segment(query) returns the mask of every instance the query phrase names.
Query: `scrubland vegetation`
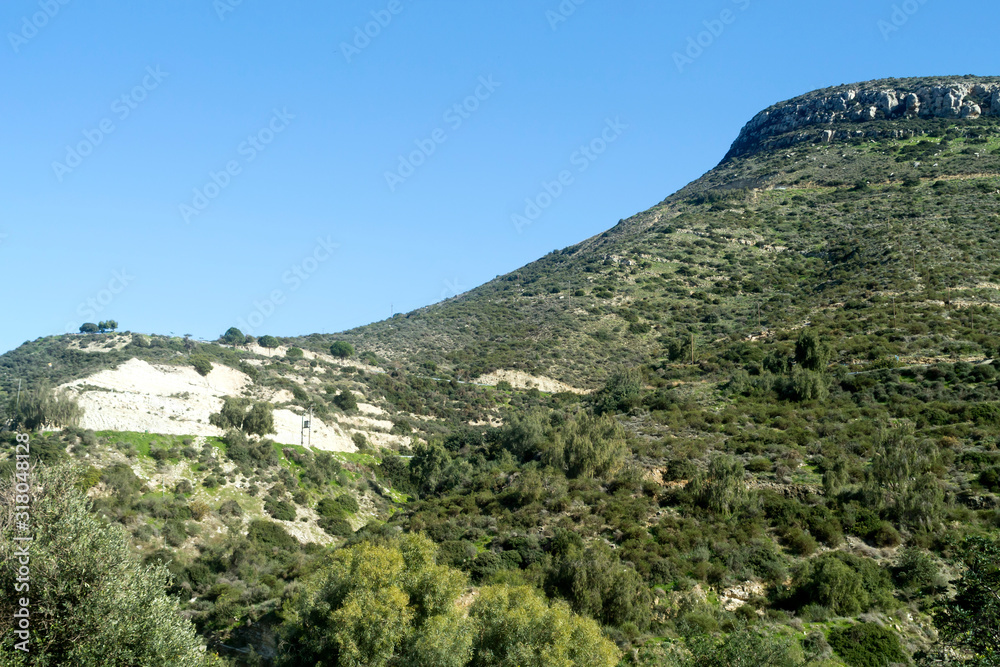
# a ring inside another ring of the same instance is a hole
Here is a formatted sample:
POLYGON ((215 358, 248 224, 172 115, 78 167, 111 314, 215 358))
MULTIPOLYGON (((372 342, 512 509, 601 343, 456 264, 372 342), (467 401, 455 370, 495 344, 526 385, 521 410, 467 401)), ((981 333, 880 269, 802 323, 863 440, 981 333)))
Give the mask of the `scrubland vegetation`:
POLYGON ((5 405, 19 376, 32 388, 4 416, 32 436, 44 493, 35 511, 77 518, 78 525, 53 520, 37 547, 50 619, 77 613, 81 629, 96 624, 93 608, 125 620, 142 604, 160 628, 142 643, 117 625, 78 648, 55 622, 45 630, 52 661, 82 664, 184 664, 213 659, 244 665, 781 665, 1000 664, 1000 374, 993 360, 1000 352, 1000 130, 993 119, 905 121, 920 137, 804 145, 732 159, 659 205, 595 237, 447 302, 339 335, 260 340, 263 357, 238 330, 227 330, 218 344, 134 334, 87 334, 104 352, 76 350, 80 335, 38 339, 0 358, 5 405), (40 386, 55 387, 136 356, 159 364, 224 364, 247 373, 255 387, 289 390, 292 408, 346 423, 366 404, 379 407, 391 447, 354 432, 359 453, 335 454, 271 441, 274 406, 249 396, 229 397, 212 420, 226 435, 206 438, 84 431, 72 400, 40 386), (550 377, 587 391, 582 394, 475 385, 474 379, 499 368, 550 377), (44 560, 64 552, 90 583, 124 576, 142 595, 124 600, 100 585, 84 590, 44 560), (112 554, 108 564, 86 569, 95 552, 112 554), (106 662, 85 662, 106 646, 115 646, 106 662), (97 537, 78 544, 76 525, 97 537))

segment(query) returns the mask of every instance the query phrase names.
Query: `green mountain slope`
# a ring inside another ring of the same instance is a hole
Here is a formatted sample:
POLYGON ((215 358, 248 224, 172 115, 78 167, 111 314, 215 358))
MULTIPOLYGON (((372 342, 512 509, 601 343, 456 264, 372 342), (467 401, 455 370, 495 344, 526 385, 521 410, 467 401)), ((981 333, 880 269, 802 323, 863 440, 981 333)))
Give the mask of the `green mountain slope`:
MULTIPOLYGON (((211 645, 240 664, 311 664, 355 649, 354 638, 382 636, 389 613, 413 618, 414 635, 385 637, 393 662, 442 646, 464 646, 474 664, 490 664, 485 631, 536 590, 580 615, 596 620, 630 665, 736 664, 849 665, 898 663, 943 651, 946 643, 985 655, 1000 648, 977 628, 995 627, 1000 513, 1000 306, 1000 79, 958 77, 877 81, 822 90, 771 107, 752 119, 719 166, 662 202, 606 231, 446 302, 343 333, 281 339, 320 356, 309 359, 162 337, 99 335, 86 339, 106 352, 82 351, 78 335, 40 339, 0 357, 2 390, 12 395, 16 376, 59 384, 137 357, 156 364, 229 366, 249 377, 248 397, 287 392, 279 406, 367 434, 364 453, 331 454, 229 434, 225 439, 69 430, 39 439, 39 450, 51 461, 73 458, 92 466, 81 481, 106 519, 126 528, 143 559, 169 563, 181 608, 211 645), (447 603, 433 625, 416 609, 435 594, 403 574, 411 560, 434 564, 447 603), (558 380, 587 394, 474 382, 497 369, 558 380), (358 353, 345 361, 324 356, 334 341, 350 341, 358 353), (399 596, 364 566, 366 558, 385 564, 399 596), (366 615, 359 601, 378 599, 382 612, 366 615), (373 409, 362 416, 344 392, 373 409), (435 544, 399 541, 420 532, 435 544)), ((604 661, 614 659, 587 624, 585 633, 604 661)), ((12 467, 10 438, 4 435, 4 466, 12 467)))
MULTIPOLYGON (((849 120, 798 127, 779 135, 772 129, 745 131, 733 148, 740 153, 651 209, 623 221, 605 233, 550 255, 449 301, 336 336, 415 370, 428 361, 455 377, 470 378, 504 367, 549 376, 577 386, 593 388, 617 365, 635 366, 669 357, 671 349, 695 336, 696 360, 716 357, 737 341, 766 332, 786 331, 816 320, 829 320, 842 329, 833 361, 848 364, 858 361, 851 339, 874 334, 880 339, 863 354, 911 359, 993 354, 998 343, 972 306, 986 306, 997 301, 997 204, 1000 187, 1000 139, 996 114, 962 119, 962 101, 954 118, 905 114, 866 121, 849 120), (895 298, 895 330, 878 334, 895 298)), ((819 92, 786 104, 798 108, 852 90, 846 87, 819 92)), ((941 80, 908 80, 900 91, 920 90, 941 80)), ((311 336, 299 341, 320 350, 335 337, 311 336)), ((898 81, 862 84, 876 91, 898 81)))

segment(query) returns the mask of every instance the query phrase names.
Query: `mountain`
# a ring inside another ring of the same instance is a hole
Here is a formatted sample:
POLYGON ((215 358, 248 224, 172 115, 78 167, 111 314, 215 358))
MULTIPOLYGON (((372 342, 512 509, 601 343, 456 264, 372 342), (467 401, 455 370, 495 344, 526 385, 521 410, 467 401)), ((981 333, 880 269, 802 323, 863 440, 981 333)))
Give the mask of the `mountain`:
MULTIPOLYGON (((998 279, 995 206, 1000 162, 996 132, 1000 115, 1000 79, 963 77, 876 81, 820 91, 770 107, 748 122, 720 166, 652 208, 619 223, 609 231, 562 250, 449 301, 338 335, 413 372, 428 362, 457 377, 470 379, 501 368, 551 377, 581 388, 595 388, 616 365, 635 366, 658 360, 696 336, 697 359, 711 359, 740 338, 784 335, 814 319, 845 320, 844 344, 895 303, 897 322, 948 306, 991 304, 998 279)), ((950 339, 879 340, 879 356, 921 359, 984 351, 954 316, 925 320, 928 331, 950 339)), ((308 336, 297 342, 321 350, 334 336, 308 336)), ((857 360, 849 345, 835 352, 841 364, 857 360)))
MULTIPOLYGON (((38 437, 47 460, 85 462, 84 485, 102 517, 126 527, 137 552, 148 562, 169 562, 181 608, 213 647, 240 661, 251 646, 267 664, 310 664, 347 646, 343 630, 323 645, 324 614, 362 613, 344 601, 324 567, 356 558, 396 559, 381 548, 455 571, 449 613, 488 624, 494 611, 531 588, 591 619, 638 665, 735 664, 738 658, 781 664, 859 665, 872 656, 886 664, 944 650, 941 639, 980 653, 960 619, 995 628, 997 609, 964 573, 978 559, 995 570, 1000 520, 1000 382, 993 361, 1000 348, 1000 78, 934 77, 880 80, 825 89, 774 105, 750 120, 718 167, 652 207, 594 236, 450 300, 339 334, 281 338, 278 348, 264 348, 231 331, 214 343, 128 332, 40 338, 0 357, 0 389, 13 397, 18 377, 27 382, 27 404, 73 422, 77 405, 84 411, 76 427, 38 437), (397 541, 421 532, 433 546, 397 541), (305 418, 312 421, 313 444, 302 441, 305 418), (66 390, 63 400, 40 389, 46 384, 66 390), (273 418, 273 429, 255 427, 264 412, 273 418)), ((411 638, 445 637, 460 643, 462 622, 448 616, 426 634, 427 611, 406 604, 393 612, 414 619, 411 638)), ((594 657, 574 664, 614 664, 596 639, 594 657)), ((413 657, 416 645, 397 637, 393 655, 413 657)), ((358 633, 386 624, 358 616, 358 633)))

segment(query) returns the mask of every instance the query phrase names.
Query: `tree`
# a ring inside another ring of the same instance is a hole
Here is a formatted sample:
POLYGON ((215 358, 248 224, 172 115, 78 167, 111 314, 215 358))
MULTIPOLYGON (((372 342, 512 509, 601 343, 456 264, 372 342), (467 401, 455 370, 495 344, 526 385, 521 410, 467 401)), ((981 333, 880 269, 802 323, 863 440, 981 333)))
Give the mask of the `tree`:
POLYGON ((798 364, 807 370, 816 371, 821 371, 825 370, 831 355, 829 346, 822 342, 816 332, 811 330, 803 330, 797 339, 795 351, 795 359, 798 364))
POLYGON ((357 409, 358 402, 354 394, 349 390, 342 390, 331 400, 335 405, 346 413, 352 412, 357 409))
POLYGON ((65 390, 57 391, 42 383, 33 389, 22 392, 20 398, 10 397, 7 412, 13 429, 36 431, 46 427, 76 427, 84 413, 76 400, 65 390))
POLYGON ((548 464, 564 468, 570 477, 609 477, 615 474, 623 465, 630 450, 627 441, 627 434, 623 426, 609 414, 596 417, 584 413, 567 422, 561 431, 557 433, 552 444, 547 450, 543 458, 548 464))
POLYGON ((224 430, 235 429, 242 429, 248 408, 250 407, 250 400, 245 398, 228 396, 223 399, 223 405, 219 413, 212 414, 209 418, 209 423, 224 430))
POLYGON ((933 445, 925 441, 917 441, 910 425, 883 427, 877 435, 870 468, 866 471, 865 494, 872 506, 900 524, 914 528, 929 527, 941 517, 944 492, 938 479, 933 471, 938 456, 933 445))
POLYGON ((718 455, 710 462, 708 470, 693 480, 689 486, 691 492, 698 503, 715 513, 727 517, 747 506, 750 500, 750 494, 746 481, 746 473, 742 463, 738 458, 728 455, 718 455))
POLYGON ((335 341, 330 348, 330 354, 334 357, 342 359, 348 358, 354 355, 355 351, 354 347, 350 343, 342 341, 335 341))
POLYGON ((97 324, 88 322, 81 325, 79 328, 80 333, 85 334, 89 334, 98 333, 99 329, 97 324))
POLYGON ((244 345, 246 338, 242 331, 235 327, 230 327, 220 338, 221 342, 234 346, 244 345))
POLYGON ((593 620, 572 614, 565 603, 557 602, 549 606, 543 597, 533 589, 525 586, 511 587, 503 585, 483 587, 468 614, 476 623, 478 630, 471 667, 547 667, 551 665, 586 665, 590 667, 612 667, 618 664, 621 655, 614 644, 603 636, 599 625, 593 620))
POLYGON ((304 356, 303 350, 297 347, 289 347, 286 352, 286 357, 288 360, 295 361, 302 359, 304 356))
POLYGON ((238 429, 247 434, 263 436, 275 432, 274 425, 273 409, 271 405, 263 402, 252 404, 250 399, 226 396, 220 411, 209 416, 209 423, 224 430, 238 429))
POLYGON ((164 566, 144 567, 137 561, 127 533, 119 524, 108 524, 91 511, 91 503, 77 485, 83 469, 69 465, 38 467, 29 473, 34 494, 31 518, 34 538, 30 546, 30 592, 21 593, 30 600, 31 645, 30 662, 17 660, 13 619, 19 596, 14 594, 19 560, 13 516, 16 496, 12 478, 5 476, 0 483, 0 583, 5 594, 0 597, 0 665, 32 664, 119 667, 134 665, 177 665, 182 667, 221 663, 214 655, 208 658, 192 624, 181 617, 176 599, 165 593, 171 576, 164 566))
POLYGON ((103 333, 111 331, 115 331, 118 327, 118 323, 112 319, 107 321, 101 321, 96 325, 99 333, 103 333))
POLYGON ((935 622, 940 634, 940 641, 944 646, 970 652, 974 658, 961 664, 971 667, 994 667, 1000 664, 1000 627, 997 622, 1000 617, 1000 540, 976 537, 966 539, 959 549, 959 559, 965 568, 960 578, 955 583, 956 593, 954 597, 942 603, 934 614, 935 622))
POLYGON ((273 410, 270 404, 266 403, 255 403, 246 416, 243 423, 243 429, 247 434, 263 436, 271 433, 275 433, 273 410))
POLYGON ((264 335, 259 338, 257 342, 260 346, 265 348, 269 351, 276 348, 280 346, 280 342, 274 336, 268 335, 264 335))
POLYGON ((599 415, 607 413, 627 412, 638 404, 642 386, 641 377, 637 370, 618 370, 608 379, 603 388, 596 393, 593 398, 594 412, 599 415))
POLYGON ((625 623, 634 623, 640 630, 649 627, 652 604, 649 588, 635 570, 624 565, 608 546, 598 543, 585 551, 571 546, 561 556, 548 584, 570 602, 574 611, 596 619, 605 625, 619 626, 625 623))
POLYGON ((451 457, 442 445, 433 441, 429 443, 420 442, 416 447, 409 466, 410 476, 419 493, 423 495, 433 494, 437 491, 443 479, 445 471, 451 462, 451 457))
POLYGON ((456 570, 436 564, 436 547, 425 536, 409 534, 378 545, 366 542, 334 552, 325 566, 308 579, 290 606, 281 635, 284 642, 282 664, 331 664, 355 667, 382 667, 396 663, 404 656, 414 665, 433 665, 434 656, 456 650, 460 653, 442 664, 463 665, 467 662, 472 640, 472 624, 457 613, 454 602, 466 586, 465 576, 456 570))

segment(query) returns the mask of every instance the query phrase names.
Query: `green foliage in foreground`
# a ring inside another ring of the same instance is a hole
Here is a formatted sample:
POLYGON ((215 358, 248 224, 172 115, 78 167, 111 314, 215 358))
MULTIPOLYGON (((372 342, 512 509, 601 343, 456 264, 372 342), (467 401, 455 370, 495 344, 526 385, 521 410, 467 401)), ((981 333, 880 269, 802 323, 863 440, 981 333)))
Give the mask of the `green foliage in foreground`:
POLYGON ((957 594, 938 608, 935 618, 945 644, 970 652, 974 657, 965 664, 969 667, 992 667, 1000 665, 1000 591, 1000 540, 991 540, 977 537, 968 539, 959 550, 966 569, 956 583, 957 594))
POLYGON ((108 525, 92 513, 86 497, 75 485, 80 473, 69 465, 51 468, 38 468, 30 476, 34 496, 30 514, 35 539, 30 545, 30 589, 22 594, 15 593, 18 560, 14 526, 9 519, 16 503, 10 478, 5 478, 0 489, 3 517, 0 521, 0 562, 0 632, 4 638, 0 650, 0 665, 64 665, 106 667, 140 665, 175 665, 181 667, 221 663, 207 654, 191 623, 181 618, 176 600, 164 594, 171 575, 162 566, 144 567, 133 557, 128 536, 120 526, 108 525), (31 651, 26 657, 13 649, 12 621, 18 596, 29 598, 31 614, 31 651))
POLYGON ((529 587, 489 586, 480 590, 466 617, 455 603, 468 584, 464 573, 436 563, 437 547, 425 537, 411 534, 374 543, 368 541, 333 553, 328 563, 306 581, 303 592, 287 607, 287 622, 282 635, 281 665, 337 665, 343 667, 384 667, 390 665, 449 667, 547 667, 553 665, 600 667, 613 667, 620 657, 615 645, 603 637, 596 622, 574 615, 565 604, 551 604, 529 587))

